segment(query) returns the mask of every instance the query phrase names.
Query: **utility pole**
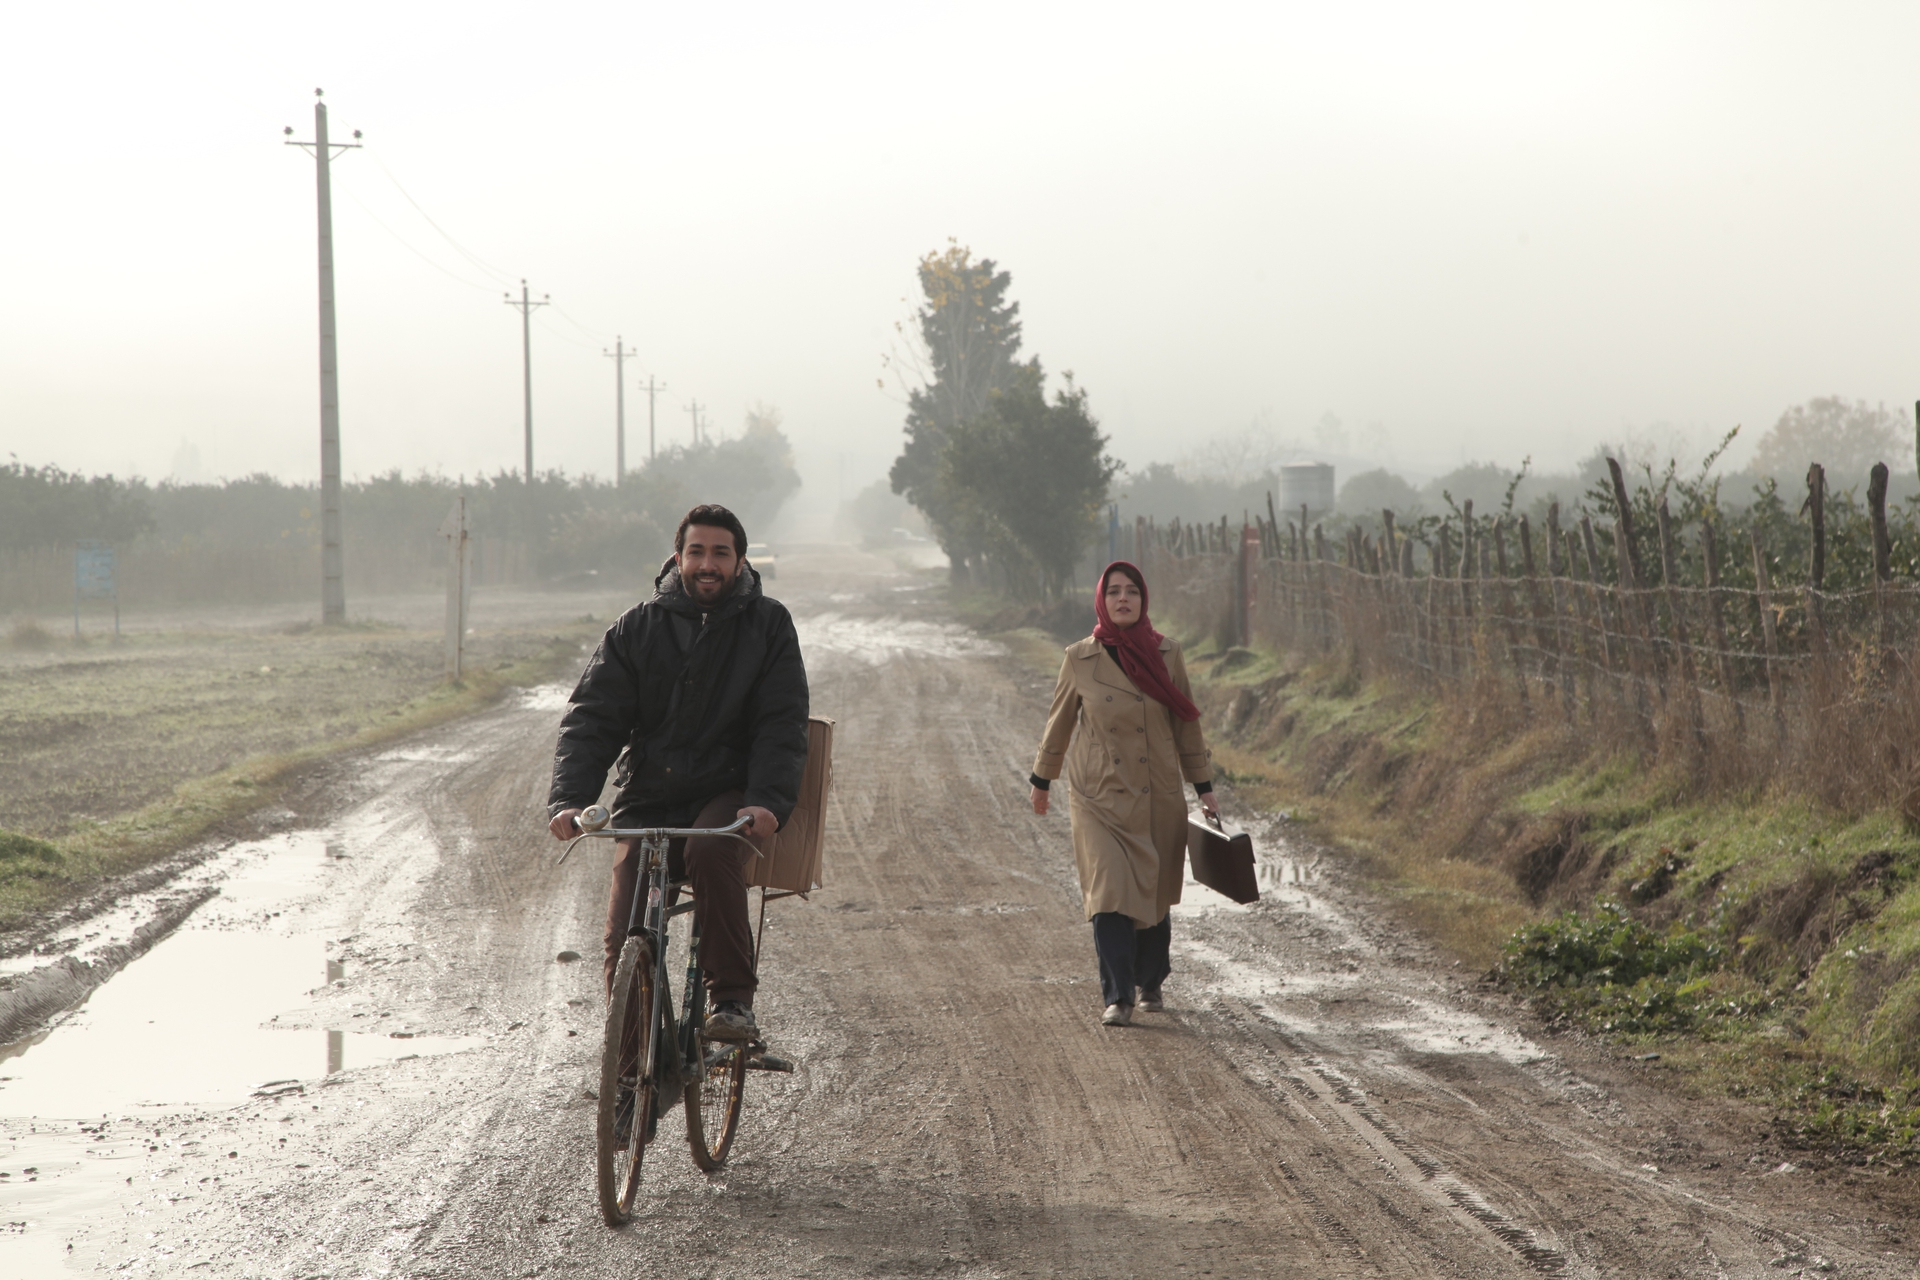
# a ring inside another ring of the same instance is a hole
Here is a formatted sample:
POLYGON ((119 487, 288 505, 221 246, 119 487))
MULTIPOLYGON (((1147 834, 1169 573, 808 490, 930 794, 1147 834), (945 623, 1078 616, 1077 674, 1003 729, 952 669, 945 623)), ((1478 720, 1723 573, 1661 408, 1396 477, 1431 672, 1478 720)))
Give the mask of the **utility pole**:
POLYGON ((315 138, 311 143, 292 140, 293 127, 285 127, 286 144, 308 150, 316 159, 320 352, 322 557, 322 625, 343 625, 346 620, 343 572, 336 329, 330 185, 330 162, 336 151, 360 148, 361 131, 354 130, 352 143, 336 144, 329 141, 327 111, 320 88, 315 90, 315 138))
POLYGON ((530 368, 530 316, 533 309, 550 304, 550 295, 544 295, 541 301, 531 301, 526 282, 522 279, 522 298, 516 302, 509 293, 505 296, 506 304, 522 311, 523 321, 524 447, 526 482, 531 485, 534 477, 533 456, 531 381, 530 368))
POLYGON ((616 486, 623 484, 625 467, 624 388, 624 359, 633 353, 624 350, 620 336, 616 334, 616 350, 611 353, 602 352, 604 357, 616 359, 616 424, 617 428, 616 463, 616 486))
POLYGON ((661 383, 656 386, 654 375, 650 374, 648 382, 649 422, 649 462, 655 461, 656 453, 655 411, 655 398, 658 391, 666 389, 667 384, 661 383))
POLYGON ((700 443, 701 439, 700 420, 699 415, 701 407, 696 398, 687 408, 690 413, 692 421, 693 442, 696 448, 700 443))

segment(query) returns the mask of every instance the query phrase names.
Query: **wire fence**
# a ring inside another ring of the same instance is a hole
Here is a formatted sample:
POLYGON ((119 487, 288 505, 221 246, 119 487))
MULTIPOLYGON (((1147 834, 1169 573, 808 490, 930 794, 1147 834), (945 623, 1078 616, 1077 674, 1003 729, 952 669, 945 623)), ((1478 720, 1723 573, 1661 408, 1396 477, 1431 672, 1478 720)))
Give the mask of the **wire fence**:
POLYGON ((1320 528, 1254 516, 1239 528, 1135 521, 1113 548, 1140 561, 1153 586, 1155 616, 1221 641, 1344 661, 1368 678, 1387 678, 1469 704, 1471 722, 1488 734, 1555 726, 1584 746, 1609 746, 1641 753, 1693 780, 1723 787, 1782 780, 1850 809, 1895 802, 1920 822, 1920 687, 1913 662, 1920 645, 1920 581, 1895 581, 1882 570, 1867 589, 1825 590, 1811 583, 1775 588, 1757 535, 1738 548, 1720 546, 1710 525, 1699 536, 1705 586, 1682 585, 1663 529, 1661 565, 1639 565, 1626 535, 1585 518, 1573 529, 1493 526, 1491 532, 1443 527, 1418 557, 1387 512, 1377 537, 1354 528, 1334 542, 1320 528), (1753 587, 1725 585, 1725 558, 1751 556, 1753 587))

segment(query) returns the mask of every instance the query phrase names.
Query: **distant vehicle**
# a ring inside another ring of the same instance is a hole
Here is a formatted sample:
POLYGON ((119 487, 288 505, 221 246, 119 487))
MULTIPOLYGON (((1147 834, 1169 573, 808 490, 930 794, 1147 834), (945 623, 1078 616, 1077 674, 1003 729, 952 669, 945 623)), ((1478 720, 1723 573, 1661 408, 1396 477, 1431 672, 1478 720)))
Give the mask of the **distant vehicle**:
POLYGON ((923 543, 929 540, 922 535, 901 527, 897 527, 892 530, 893 539, 896 543, 903 544, 923 543))
POLYGON ((771 580, 776 577, 777 557, 769 543, 749 543, 746 558, 764 579, 771 580))

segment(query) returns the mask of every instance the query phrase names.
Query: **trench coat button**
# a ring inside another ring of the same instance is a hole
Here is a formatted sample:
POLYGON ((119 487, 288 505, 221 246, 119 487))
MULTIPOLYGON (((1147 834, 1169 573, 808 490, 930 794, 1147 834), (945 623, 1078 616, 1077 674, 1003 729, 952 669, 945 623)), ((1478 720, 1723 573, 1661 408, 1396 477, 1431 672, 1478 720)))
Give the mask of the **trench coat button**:
POLYGON ((1147 763, 1147 757, 1139 757, 1139 762, 1143 763, 1147 763))
POLYGON ((1142 695, 1136 694, 1136 701, 1144 701, 1144 696, 1142 695))
POLYGON ((1105 700, 1109 702, 1113 700, 1112 695, 1106 695, 1105 700))

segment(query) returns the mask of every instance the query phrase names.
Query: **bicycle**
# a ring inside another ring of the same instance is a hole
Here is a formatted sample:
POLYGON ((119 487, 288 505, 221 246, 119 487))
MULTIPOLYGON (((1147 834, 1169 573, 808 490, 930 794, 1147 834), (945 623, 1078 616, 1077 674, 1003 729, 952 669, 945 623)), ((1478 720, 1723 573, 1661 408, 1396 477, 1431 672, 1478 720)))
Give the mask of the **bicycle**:
MULTIPOLYGON (((607 1225, 618 1228, 631 1220, 646 1151, 676 1089, 685 1105, 687 1136, 694 1163, 708 1174, 723 1169, 737 1134, 748 1070, 791 1071, 791 1065, 765 1057, 763 1044, 710 1040, 705 1036, 706 994, 699 967, 698 921, 690 929, 685 985, 679 1018, 675 1019, 668 967, 669 923, 693 909, 693 899, 679 900, 688 882, 671 879, 666 863, 670 840, 718 835, 748 843, 739 833, 751 823, 746 816, 723 828, 611 828, 609 810, 596 804, 578 815, 581 835, 568 845, 568 854, 581 838, 637 839, 641 852, 632 912, 609 994, 596 1119, 598 1194, 607 1225)), ((759 935, 764 932, 766 893, 763 889, 759 935)), ((761 937, 755 936, 755 969, 761 937)))

